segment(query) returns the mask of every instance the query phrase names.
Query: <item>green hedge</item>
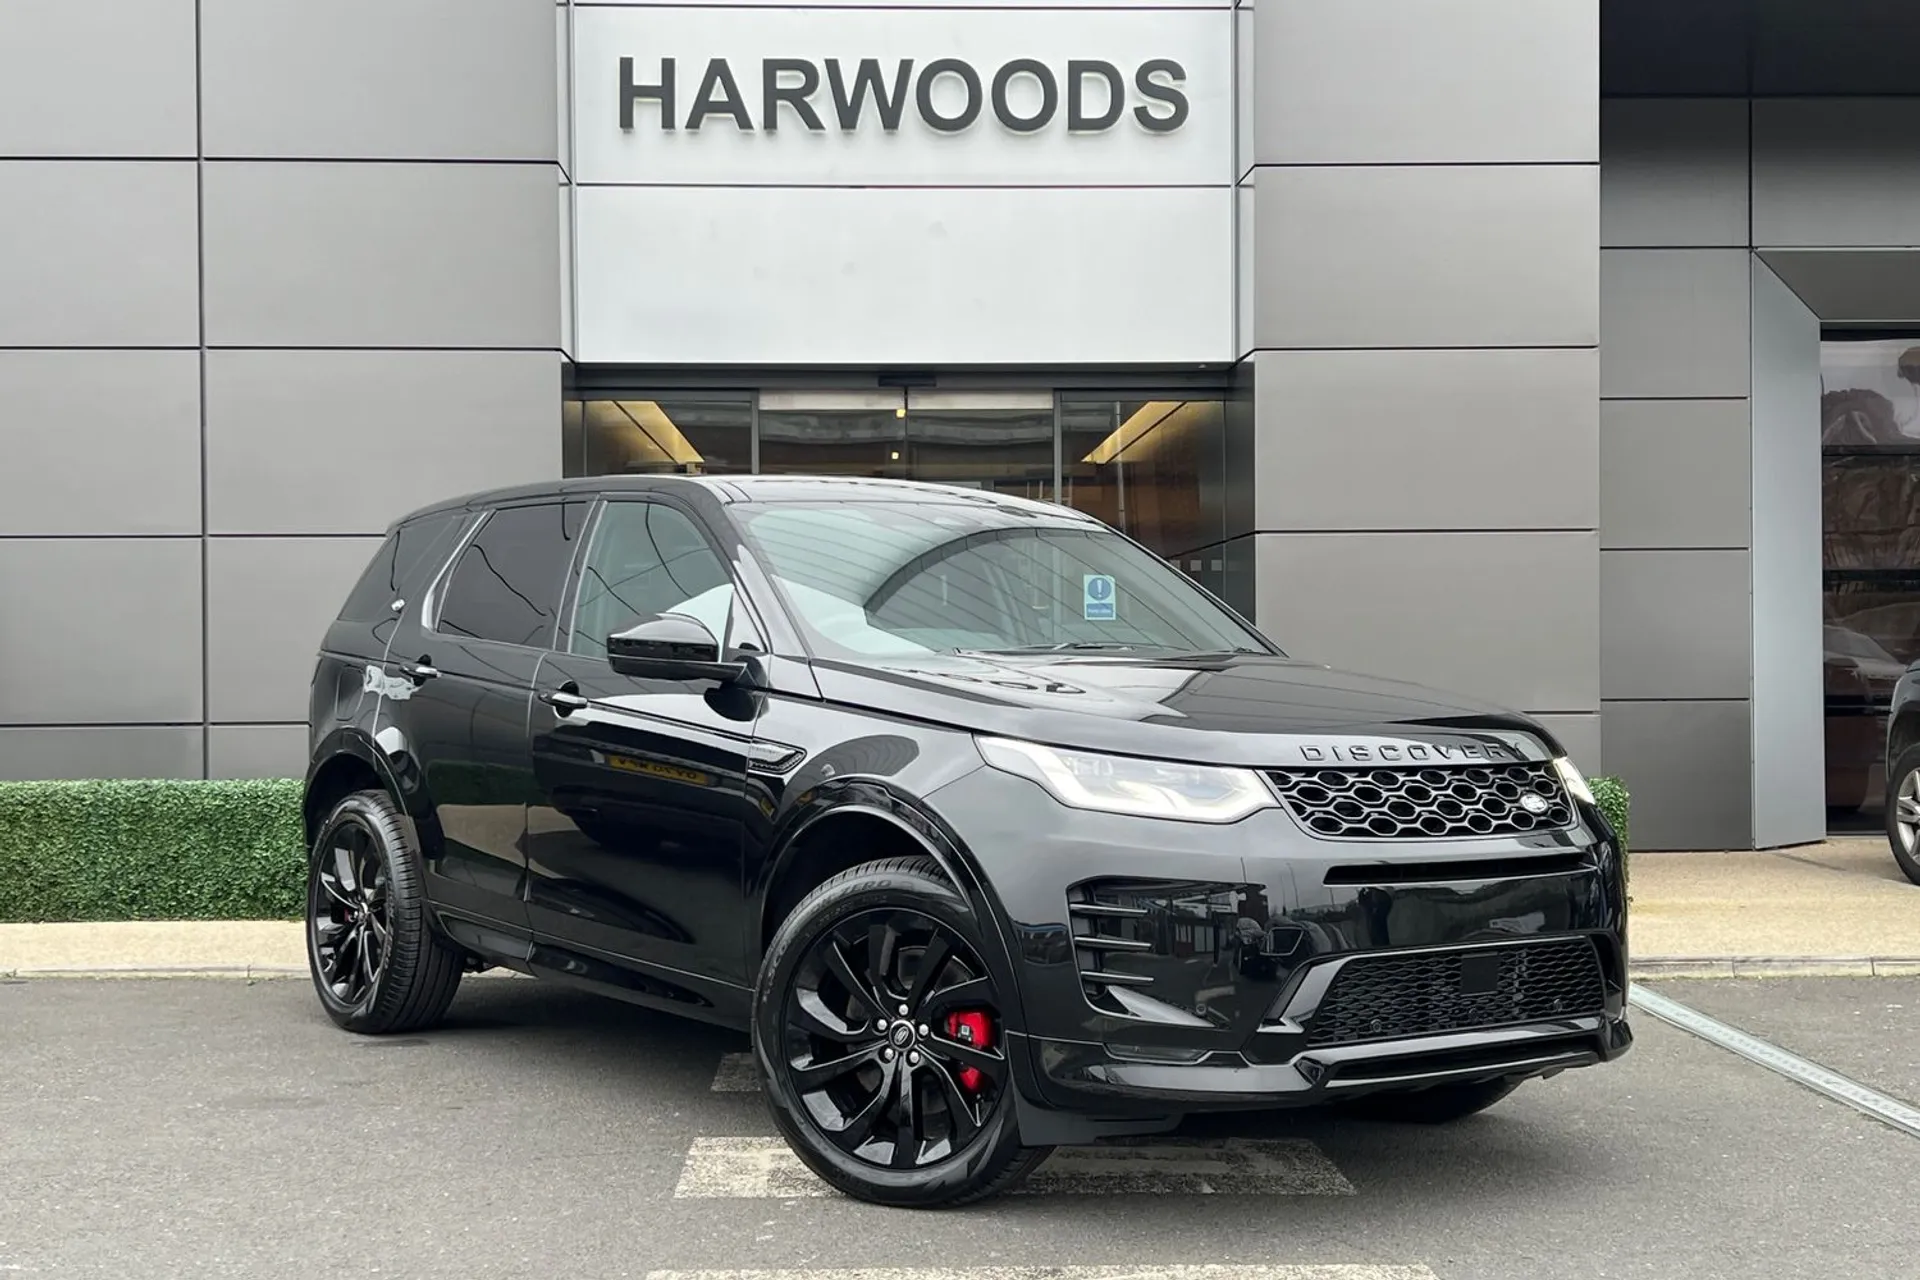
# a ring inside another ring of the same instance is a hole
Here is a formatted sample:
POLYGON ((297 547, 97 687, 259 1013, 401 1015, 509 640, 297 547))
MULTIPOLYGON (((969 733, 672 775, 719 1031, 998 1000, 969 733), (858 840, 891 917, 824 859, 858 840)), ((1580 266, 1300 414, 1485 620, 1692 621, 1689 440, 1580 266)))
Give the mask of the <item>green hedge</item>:
POLYGON ((1629 843, 1630 793, 1619 778, 1602 776, 1591 779, 1589 783, 1598 807, 1614 829, 1622 855, 1626 853, 1629 843))
POLYGON ((165 919, 292 919, 302 915, 304 874, 299 780, 257 781, 146 781, 0 782, 0 922, 165 919))
POLYGON ((1596 803, 1614 830, 1622 862, 1622 873, 1630 891, 1629 827, 1630 807, 1630 793, 1622 781, 1614 777, 1596 777, 1588 781, 1596 803))

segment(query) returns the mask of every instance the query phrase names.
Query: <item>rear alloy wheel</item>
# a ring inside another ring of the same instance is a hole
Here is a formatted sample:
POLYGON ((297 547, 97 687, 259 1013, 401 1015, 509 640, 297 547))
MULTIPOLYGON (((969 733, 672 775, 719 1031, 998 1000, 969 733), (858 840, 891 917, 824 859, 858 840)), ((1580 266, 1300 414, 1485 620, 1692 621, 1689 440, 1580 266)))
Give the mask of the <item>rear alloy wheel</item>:
POLYGON ((1467 1084, 1439 1085, 1416 1090, 1392 1090, 1364 1095, 1344 1104, 1347 1112, 1363 1118, 1391 1123, 1440 1124, 1456 1121, 1485 1110, 1514 1092, 1522 1081, 1501 1077, 1494 1080, 1467 1084))
POLYGON ((981 956, 982 946, 972 912, 928 859, 895 859, 854 868, 819 886, 785 921, 769 949, 755 1006, 755 1043, 769 1105, 784 1136, 809 1168, 843 1193, 871 1202, 902 1207, 947 1207, 985 1198, 1013 1186, 1049 1153, 1020 1145, 999 995, 981 956))
POLYGON ((339 1026, 356 1033, 379 1034, 422 1029, 439 1021, 454 996, 462 975, 463 955, 431 930, 423 890, 422 862, 407 837, 398 807, 382 792, 360 792, 343 799, 323 824, 310 855, 306 929, 311 976, 324 1009, 339 1026))
POLYGON ((1889 843, 1897 864, 1910 881, 1920 885, 1920 745, 1904 750, 1889 772, 1886 805, 1889 843))

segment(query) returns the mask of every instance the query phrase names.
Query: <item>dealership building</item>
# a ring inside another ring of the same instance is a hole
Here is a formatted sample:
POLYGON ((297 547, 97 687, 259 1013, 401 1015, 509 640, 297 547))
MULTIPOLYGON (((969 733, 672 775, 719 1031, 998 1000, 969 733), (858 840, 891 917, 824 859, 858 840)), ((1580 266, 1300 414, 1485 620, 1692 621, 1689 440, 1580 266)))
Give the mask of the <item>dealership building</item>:
POLYGON ((1900 0, 985 0, 590 4, 524 0, 77 0, 13 8, 0 41, 0 777, 226 777, 299 773, 312 657, 325 624, 395 516, 448 494, 544 477, 647 472, 806 472, 918 478, 1067 503, 1119 525, 1240 608, 1296 656, 1483 696, 1538 715, 1587 769, 1626 779, 1642 849, 1778 847, 1881 821, 1883 711, 1893 678, 1920 653, 1920 6, 1900 0))

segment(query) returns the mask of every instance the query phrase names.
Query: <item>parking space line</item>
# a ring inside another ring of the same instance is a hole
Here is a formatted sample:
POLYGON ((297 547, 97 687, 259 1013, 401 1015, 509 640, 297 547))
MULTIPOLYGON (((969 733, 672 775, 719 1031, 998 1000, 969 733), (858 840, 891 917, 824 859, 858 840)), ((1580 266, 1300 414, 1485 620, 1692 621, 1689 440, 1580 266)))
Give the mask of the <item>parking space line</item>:
MULTIPOLYGON (((1314 1143, 1301 1139, 1226 1139, 1183 1143, 1152 1138, 1112 1140, 1088 1146, 1059 1148, 1014 1194, 1281 1195, 1324 1196, 1356 1194, 1353 1185, 1314 1143)), ((809 1171, 781 1138, 701 1137, 692 1142, 674 1198, 813 1198, 839 1194, 809 1171)))
POLYGON ((1659 1019, 1725 1049, 1915 1137, 1920 1137, 1920 1110, 1897 1099, 1715 1019, 1670 998, 1636 984, 1630 990, 1631 1003, 1659 1019))
POLYGON ((759 1092, 761 1088, 757 1065, 751 1053, 724 1054, 719 1063, 711 1087, 712 1092, 759 1092))
POLYGON ((647 1280, 1438 1280, 1436 1273, 1424 1265, 1338 1264, 1265 1265, 1215 1265, 1072 1266, 1054 1267, 1013 1266, 966 1268, 871 1268, 836 1270, 717 1270, 655 1271, 647 1273, 647 1280))

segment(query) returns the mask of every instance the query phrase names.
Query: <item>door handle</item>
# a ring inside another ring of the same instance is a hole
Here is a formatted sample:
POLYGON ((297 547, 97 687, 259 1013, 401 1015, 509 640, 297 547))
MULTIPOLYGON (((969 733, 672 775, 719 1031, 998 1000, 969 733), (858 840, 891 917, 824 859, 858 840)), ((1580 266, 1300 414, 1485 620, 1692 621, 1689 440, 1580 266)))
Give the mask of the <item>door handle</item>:
POLYGON ((541 692, 538 696, 540 700, 553 708, 556 714, 564 718, 585 709, 589 704, 589 700, 577 693, 575 686, 569 685, 541 692))
POLYGON ((400 665, 400 672, 417 686, 441 674, 427 659, 414 663, 404 663, 400 665))

